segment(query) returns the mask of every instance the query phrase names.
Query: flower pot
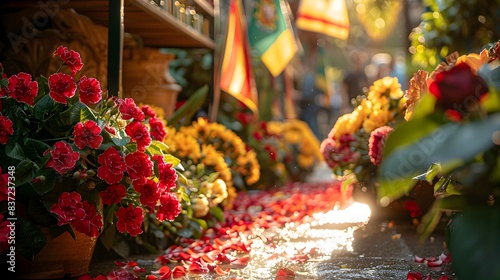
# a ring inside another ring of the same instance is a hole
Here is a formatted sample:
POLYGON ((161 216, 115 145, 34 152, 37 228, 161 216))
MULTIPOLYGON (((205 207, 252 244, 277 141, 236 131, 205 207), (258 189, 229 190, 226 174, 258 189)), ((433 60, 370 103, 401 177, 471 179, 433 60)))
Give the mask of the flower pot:
POLYGON ((183 89, 173 78, 169 73, 169 62, 174 58, 174 54, 161 53, 158 49, 150 48, 137 48, 128 48, 124 50, 123 69, 123 97, 133 98, 136 103, 140 103, 154 105, 160 107, 164 110, 164 117, 168 118, 174 112, 178 94, 183 89))
POLYGON ((17 260, 16 278, 20 279, 48 279, 71 278, 80 276, 88 273, 90 263, 98 237, 90 237, 85 234, 75 231, 76 239, 66 232, 55 238, 47 240, 47 244, 35 257, 33 261, 29 261, 19 256, 17 260))

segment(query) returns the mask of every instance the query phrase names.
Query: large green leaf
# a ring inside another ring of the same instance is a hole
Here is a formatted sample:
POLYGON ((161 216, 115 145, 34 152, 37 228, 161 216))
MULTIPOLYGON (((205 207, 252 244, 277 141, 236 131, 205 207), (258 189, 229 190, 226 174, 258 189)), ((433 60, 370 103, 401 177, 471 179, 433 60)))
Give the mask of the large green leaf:
POLYGON ((29 221, 19 219, 18 228, 16 238, 16 254, 19 254, 24 257, 28 260, 31 260, 40 252, 47 242, 45 234, 42 232, 40 227, 35 225, 29 221))
POLYGON ((36 119, 41 120, 45 119, 47 114, 49 114, 53 109, 56 104, 55 103, 53 99, 47 94, 47 95, 43 96, 35 105, 33 114, 36 119))
POLYGON ((191 121, 192 116, 199 110, 204 103, 207 97, 208 93, 208 85, 204 85, 204 86, 195 91, 191 96, 186 102, 186 103, 176 110, 171 117, 167 120, 167 124, 170 126, 178 127, 183 125, 191 121))
POLYGON ((44 152, 49 149, 51 148, 51 146, 41 141, 35 139, 29 138, 25 141, 24 147, 24 151, 25 155, 35 163, 38 167, 39 168, 45 164, 46 162, 46 157, 44 156, 44 152))
POLYGON ((65 114, 69 113, 69 118, 71 123, 76 123, 82 121, 88 120, 97 121, 97 119, 92 110, 86 105, 85 104, 78 101, 74 103, 67 113, 63 113, 65 117, 66 116, 68 116, 65 114))
POLYGON ((21 161, 25 159, 26 158, 23 150, 20 144, 18 143, 13 139, 8 139, 10 140, 6 143, 5 150, 7 156, 13 159, 19 160, 21 161))
POLYGON ((34 165, 32 161, 30 160, 23 160, 17 165, 15 174, 16 180, 16 186, 19 186, 29 182, 34 178, 34 165))
POLYGON ((466 209, 461 213, 457 214, 452 220, 449 226, 450 234, 449 250, 452 257, 452 266, 459 279, 500 279, 499 253, 500 251, 500 207, 498 205, 490 207, 486 206, 466 209))
POLYGON ((473 122, 461 125, 454 123, 449 123, 440 127, 431 134, 418 140, 411 144, 398 148, 396 142, 391 143, 394 145, 393 150, 384 160, 381 167, 381 177, 384 179, 395 179, 400 178, 413 177, 424 172, 434 163, 440 163, 444 173, 448 172, 452 169, 457 167, 460 163, 471 160, 493 146, 492 135, 495 131, 500 130, 500 114, 496 114, 481 122, 473 122))

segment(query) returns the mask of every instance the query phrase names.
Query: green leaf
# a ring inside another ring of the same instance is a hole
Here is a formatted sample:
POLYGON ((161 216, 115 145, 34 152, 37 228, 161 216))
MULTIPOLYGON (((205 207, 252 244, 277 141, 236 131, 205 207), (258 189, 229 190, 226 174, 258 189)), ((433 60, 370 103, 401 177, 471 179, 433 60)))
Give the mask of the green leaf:
POLYGON ((45 235, 42 231, 40 227, 35 225, 29 221, 21 219, 19 219, 18 222, 19 229, 17 230, 16 241, 16 254, 19 254, 28 260, 33 260, 36 254, 38 254, 42 250, 46 243, 47 239, 45 235))
POLYGON ((29 182, 34 178, 34 165, 32 161, 30 160, 23 160, 17 165, 15 174, 16 180, 16 186, 19 186, 29 182))
POLYGON ((449 250, 453 258, 452 264, 453 270, 457 275, 459 279, 500 279, 500 266, 498 266, 498 253, 500 249, 500 211, 500 207, 498 205, 490 207, 484 206, 465 209, 462 213, 457 214, 452 220, 449 226, 450 232, 450 239, 449 250))
POLYGON ((419 100, 412 115, 412 120, 414 120, 422 118, 432 114, 434 111, 435 107, 436 99, 433 95, 429 94, 423 94, 422 98, 419 100))
POLYGON ((413 179, 420 180, 424 180, 430 183, 432 183, 434 179, 437 175, 441 173, 441 165, 437 163, 432 163, 432 164, 429 168, 426 173, 421 174, 413 178, 413 179))
POLYGON ((171 117, 166 121, 169 126, 179 127, 190 121, 192 117, 201 107, 204 103, 207 97, 208 93, 208 85, 204 85, 204 86, 195 91, 186 102, 186 103, 176 110, 171 117))
POLYGON ((219 222, 223 222, 225 218, 224 217, 224 211, 219 207, 213 207, 209 209, 212 216, 213 215, 219 222))
POLYGON ((22 161, 23 160, 26 158, 24 154, 23 150, 20 144, 19 144, 13 139, 9 139, 9 140, 6 145, 5 148, 6 155, 11 158, 22 161))
POLYGON ((206 230, 207 228, 208 230, 208 225, 206 221, 202 219, 197 219, 193 218, 193 222, 194 220, 201 228, 206 230))
MULTIPOLYGON (((500 114, 495 114, 480 122, 473 122, 461 125, 454 123, 449 123, 442 126, 431 134, 422 138, 418 138, 414 143, 402 147, 398 147, 397 140, 393 138, 393 151, 385 157, 382 163, 380 175, 382 180, 390 180, 397 181, 415 177, 415 176, 424 172, 434 163, 440 163, 444 174, 446 174, 461 165, 461 163, 471 160, 490 148, 494 145, 491 136, 495 131, 500 130, 500 114)), ((393 136, 395 130, 389 137, 393 136)))
POLYGON ((164 154, 164 159, 165 163, 169 163, 173 165, 171 166, 177 167, 180 163, 181 162, 180 159, 170 154, 166 154, 165 156, 164 154))
POLYGON ((44 169, 38 170, 40 171, 35 174, 35 177, 42 176, 44 177, 44 181, 43 179, 40 183, 33 183, 33 188, 39 195, 43 195, 48 193, 52 191, 54 188, 56 181, 56 172, 54 169, 50 168, 51 169, 44 169))
POLYGON ((48 115, 53 109, 56 105, 54 100, 48 94, 44 96, 35 104, 33 114, 36 119, 41 120, 46 119, 46 115, 48 115))
POLYGON ((51 146, 41 141, 35 139, 29 138, 25 141, 24 147, 24 151, 28 158, 32 160, 37 166, 39 168, 43 166, 46 162, 46 156, 44 156, 44 152, 49 149, 51 149, 51 146))
MULTIPOLYGON (((79 101, 72 105, 72 106, 70 110, 69 111, 69 118, 71 123, 83 122, 84 121, 88 120, 97 121, 97 119, 92 110, 86 105, 84 104, 79 101)), ((66 113, 63 114, 66 115, 66 113)))
POLYGON ((414 186, 418 181, 412 179, 413 176, 410 176, 402 178, 395 178, 393 179, 389 177, 387 178, 379 178, 379 186, 377 190, 377 194, 380 205, 387 205, 391 202, 406 195, 411 191, 414 186))
POLYGON ((439 205, 439 209, 443 210, 460 211, 464 209, 465 207, 469 205, 469 203, 467 199, 464 195, 448 195, 450 196, 443 197, 439 205))
MULTIPOLYGON (((433 133, 435 129, 443 125, 444 122, 441 114, 437 113, 433 115, 426 118, 413 118, 407 122, 403 122, 396 126, 393 132, 389 134, 386 141, 384 145, 383 154, 384 159, 393 152, 397 149, 414 143, 420 139, 433 133)), ((422 148, 426 148, 424 145, 422 148)), ((438 137, 439 135, 435 136, 438 137)))

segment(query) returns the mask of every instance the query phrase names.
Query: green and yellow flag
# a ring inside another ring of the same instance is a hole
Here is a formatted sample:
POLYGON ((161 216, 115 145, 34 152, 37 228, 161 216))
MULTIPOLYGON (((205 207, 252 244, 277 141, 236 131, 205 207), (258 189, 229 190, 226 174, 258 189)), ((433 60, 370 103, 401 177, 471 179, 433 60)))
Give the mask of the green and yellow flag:
POLYGON ((249 25, 249 40, 251 47, 257 50, 263 63, 274 77, 279 76, 283 71, 290 62, 298 50, 293 31, 291 27, 289 11, 287 4, 284 0, 256 0, 255 5, 249 25))

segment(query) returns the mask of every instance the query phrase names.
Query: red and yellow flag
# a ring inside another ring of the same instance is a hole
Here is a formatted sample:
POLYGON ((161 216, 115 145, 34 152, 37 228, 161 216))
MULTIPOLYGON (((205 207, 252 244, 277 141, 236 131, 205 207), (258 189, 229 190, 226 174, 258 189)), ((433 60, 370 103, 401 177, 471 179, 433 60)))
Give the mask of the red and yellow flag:
POLYGON ((242 6, 241 0, 231 0, 229 8, 228 28, 223 57, 220 84, 220 89, 230 94, 242 102, 256 114, 258 111, 257 105, 258 103, 257 92, 251 66, 248 39, 247 28, 242 6))
POLYGON ((333 37, 345 40, 348 38, 350 24, 345 0, 301 0, 297 14, 296 24, 297 28, 304 30, 321 33, 333 37))

